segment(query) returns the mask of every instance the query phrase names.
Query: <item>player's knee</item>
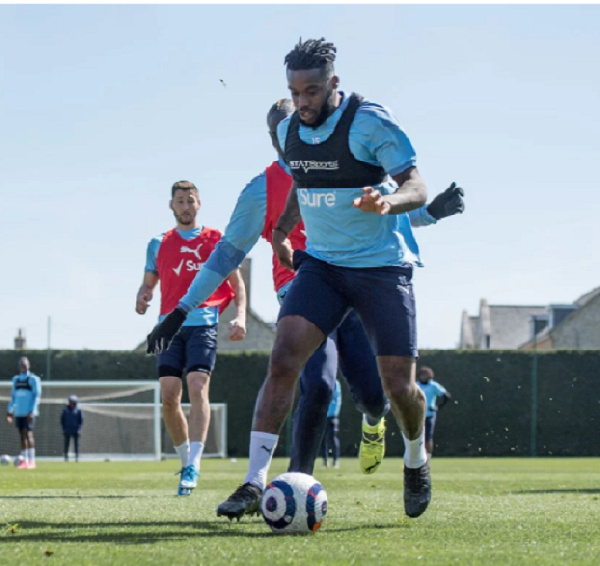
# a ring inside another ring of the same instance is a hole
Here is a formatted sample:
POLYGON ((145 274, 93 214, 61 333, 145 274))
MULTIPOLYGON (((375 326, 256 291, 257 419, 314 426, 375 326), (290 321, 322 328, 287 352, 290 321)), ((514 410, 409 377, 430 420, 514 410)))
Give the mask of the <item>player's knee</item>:
POLYGON ((271 356, 270 365, 270 375, 277 378, 291 377, 295 378, 299 375, 302 365, 302 363, 298 356, 290 352, 283 349, 274 349, 271 356))
POLYGON ((389 397, 397 402, 408 402, 414 399, 416 394, 418 397, 419 390, 418 386, 408 380, 402 379, 384 379, 384 388, 387 395, 389 397))

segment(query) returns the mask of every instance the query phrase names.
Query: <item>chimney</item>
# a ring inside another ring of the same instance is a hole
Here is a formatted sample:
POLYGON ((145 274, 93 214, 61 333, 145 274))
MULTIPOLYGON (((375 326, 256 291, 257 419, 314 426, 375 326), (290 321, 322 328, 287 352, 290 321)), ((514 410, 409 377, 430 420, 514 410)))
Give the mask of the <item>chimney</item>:
POLYGON ((14 349, 17 350, 22 350, 22 351, 26 350, 26 339, 24 335, 23 337, 22 329, 18 328, 18 333, 14 340, 14 349))

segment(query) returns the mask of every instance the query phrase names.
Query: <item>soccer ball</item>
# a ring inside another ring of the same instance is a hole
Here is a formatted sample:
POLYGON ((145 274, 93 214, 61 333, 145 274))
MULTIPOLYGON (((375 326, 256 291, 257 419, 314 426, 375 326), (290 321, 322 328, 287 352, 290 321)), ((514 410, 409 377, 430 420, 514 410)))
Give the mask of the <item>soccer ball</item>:
POLYGON ((24 462, 24 458, 20 455, 19 455, 15 457, 13 461, 14 466, 17 467, 22 463, 24 462))
POLYGON ((6 454, 4 454, 0 456, 0 465, 1 465, 5 466, 10 464, 13 460, 11 456, 6 454))
POLYGON ((288 472, 275 477, 266 487, 263 493, 260 504, 261 512, 265 521, 274 533, 283 534, 304 534, 317 531, 325 518, 327 510, 327 494, 322 485, 313 477, 307 474, 295 472, 288 472))

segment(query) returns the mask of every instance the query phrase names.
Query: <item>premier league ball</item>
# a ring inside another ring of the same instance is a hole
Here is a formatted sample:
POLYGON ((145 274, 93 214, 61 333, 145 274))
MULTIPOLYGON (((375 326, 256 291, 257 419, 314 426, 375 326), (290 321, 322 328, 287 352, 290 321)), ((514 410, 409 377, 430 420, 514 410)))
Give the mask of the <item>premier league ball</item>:
POLYGON ((327 494, 322 485, 313 477, 307 474, 292 472, 288 472, 275 477, 266 487, 263 493, 260 505, 264 519, 274 533, 285 534, 303 534, 317 531, 325 518, 327 510, 327 494))
POLYGON ((5 466, 10 464, 13 460, 11 456, 6 454, 4 454, 0 456, 0 465, 1 465, 5 466))

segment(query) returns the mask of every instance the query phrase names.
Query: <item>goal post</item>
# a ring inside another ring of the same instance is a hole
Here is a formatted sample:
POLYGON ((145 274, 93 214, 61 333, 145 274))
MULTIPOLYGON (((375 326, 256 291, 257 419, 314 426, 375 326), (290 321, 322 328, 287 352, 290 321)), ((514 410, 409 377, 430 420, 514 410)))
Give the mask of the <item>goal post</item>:
MULTIPOLYGON (((60 417, 70 395, 77 395, 84 419, 80 441, 80 460, 159 460, 165 457, 175 456, 173 445, 162 420, 160 386, 157 380, 132 380, 125 381, 42 381, 42 395, 35 427, 36 457, 43 460, 58 460, 63 458, 64 439, 60 422, 60 417)), ((211 419, 204 453, 204 457, 226 457, 227 409, 226 404, 211 404, 211 419)), ((17 455, 20 450, 18 434, 14 426, 1 419, 0 424, 0 454, 17 455)), ((0 385, 0 414, 5 413, 11 396, 11 381, 2 381, 0 385)), ((189 405, 183 405, 184 413, 189 417, 189 405)))

